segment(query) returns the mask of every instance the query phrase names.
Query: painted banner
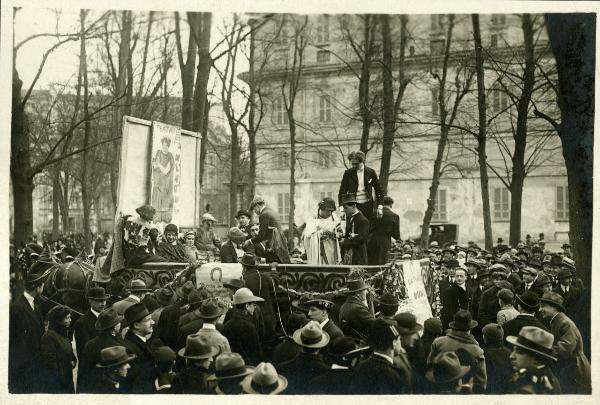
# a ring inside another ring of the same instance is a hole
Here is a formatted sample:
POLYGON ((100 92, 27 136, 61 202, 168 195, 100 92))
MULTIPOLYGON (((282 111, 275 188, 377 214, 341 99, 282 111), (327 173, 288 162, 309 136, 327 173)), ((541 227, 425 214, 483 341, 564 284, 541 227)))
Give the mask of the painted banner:
POLYGON ((414 314, 420 324, 423 325, 424 321, 432 317, 431 306, 427 295, 423 278, 423 266, 428 266, 429 261, 422 261, 414 260, 412 261, 406 261, 402 262, 402 269, 407 299, 401 302, 399 308, 398 312, 409 312, 414 314))
POLYGON ((223 281, 227 281, 235 278, 240 279, 242 275, 242 265, 238 263, 206 263, 195 269, 197 287, 204 286, 216 296, 230 302, 229 292, 223 285, 223 281))

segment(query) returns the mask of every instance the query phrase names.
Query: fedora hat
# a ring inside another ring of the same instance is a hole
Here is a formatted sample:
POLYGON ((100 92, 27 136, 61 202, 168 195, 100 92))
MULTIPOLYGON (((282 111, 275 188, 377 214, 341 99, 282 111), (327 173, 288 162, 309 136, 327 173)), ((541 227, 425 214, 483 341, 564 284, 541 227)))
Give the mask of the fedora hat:
POLYGON ((307 301, 311 300, 311 297, 308 295, 301 295, 300 297, 295 299, 291 301, 291 306, 296 309, 302 312, 302 313, 306 313, 308 312, 308 308, 306 304, 307 301))
POLYGON ((215 358, 215 373, 208 377, 208 381, 215 381, 236 378, 249 375, 254 371, 254 367, 246 366, 244 360, 240 354, 236 353, 222 353, 215 358))
POLYGON ((310 299, 304 302, 303 305, 307 308, 311 307, 312 306, 319 308, 325 309, 329 311, 333 309, 335 305, 334 304, 334 303, 328 300, 316 298, 314 299, 310 299))
POLYGON ((172 304, 174 300, 175 295, 173 291, 171 289, 167 288, 161 288, 157 290, 156 290, 154 294, 155 298, 160 305, 164 306, 168 306, 172 304))
POLYGON ((228 232, 227 237, 229 240, 237 242, 246 240, 247 234, 243 232, 240 228, 236 227, 231 227, 228 232))
POLYGON ((159 364, 170 364, 176 360, 176 353, 168 346, 160 346, 153 353, 155 361, 159 364))
POLYGON ((151 292, 152 290, 148 288, 147 288, 146 284, 143 280, 139 279, 135 279, 130 282, 130 286, 128 290, 126 290, 132 293, 141 292, 151 292))
POLYGON ((175 292, 177 296, 187 301, 187 299, 190 293, 195 289, 194 285, 191 280, 176 288, 175 292))
POLYGON ((198 334, 193 334, 186 337, 186 346, 178 351, 178 356, 188 359, 205 359, 210 358, 214 356, 219 352, 219 348, 216 346, 211 346, 205 337, 198 334))
POLYGON ((99 331, 107 330, 112 328, 123 321, 124 317, 118 314, 114 308, 111 307, 104 310, 99 314, 97 319, 95 323, 95 329, 99 331))
POLYGON ((127 363, 136 358, 135 354, 129 355, 126 349, 124 346, 111 346, 113 347, 108 347, 101 350, 100 355, 101 359, 99 363, 96 364, 96 367, 101 368, 106 368, 115 367, 127 363))
POLYGON ((232 289, 237 290, 237 289, 245 287, 245 283, 244 280, 234 278, 223 282, 223 287, 232 289))
POLYGON ((399 301, 397 297, 392 294, 388 293, 385 293, 379 297, 375 300, 379 305, 384 306, 397 306, 399 305, 399 301))
POLYGON ((360 291, 368 289, 368 285, 366 284, 362 278, 359 279, 347 280, 347 284, 348 292, 351 293, 360 291))
POLYGON ((320 325, 315 321, 309 321, 305 326, 299 329, 294 332, 293 337, 294 342, 303 347, 312 348, 321 348, 326 346, 329 342, 330 338, 328 333, 323 331, 320 325))
POLYGON ((239 261, 239 263, 246 267, 256 267, 256 256, 252 254, 248 253, 245 253, 239 261))
POLYGON ((442 352, 434 358, 430 368, 426 373, 427 380, 433 383, 448 383, 457 380, 465 375, 470 370, 470 366, 462 366, 456 353, 452 352, 442 352))
POLYGON ((215 298, 210 298, 203 301, 200 308, 200 313, 197 315, 201 318, 207 320, 213 320, 219 318, 223 314, 223 310, 215 298))
POLYGON ((551 291, 549 291, 544 293, 542 297, 540 299, 540 303, 546 303, 554 306, 562 312, 566 312, 566 311, 563 305, 564 301, 563 297, 559 294, 555 292, 551 291))
POLYGON ((241 385, 244 391, 249 394, 275 395, 281 393, 287 388, 288 382, 285 377, 278 374, 274 366, 270 363, 261 362, 256 368, 252 374, 247 376, 242 382, 241 385))
POLYGON ((130 326, 144 318, 150 314, 147 308, 144 303, 140 302, 130 306, 125 310, 124 315, 124 326, 130 326))
POLYGON ((558 280, 562 280, 568 278, 573 278, 573 276, 572 271, 568 268, 567 268, 564 267, 559 270, 557 277, 558 280))
POLYGON ((396 322, 396 329, 400 335, 411 335, 419 332, 423 330, 423 326, 417 322, 415 315, 411 313, 405 312, 394 315, 394 319, 396 322))
POLYGON ((136 208, 135 212, 136 211, 140 217, 148 218, 152 219, 156 213, 156 209, 153 206, 149 205, 143 205, 143 206, 136 208))
POLYGON ((93 287, 88 290, 88 294, 87 296, 88 300, 105 301, 111 296, 105 293, 105 289, 102 287, 93 287))
POLYGON ((531 352, 550 360, 558 361, 553 349, 554 336, 550 333, 538 327, 532 326, 525 326, 520 329, 519 336, 507 336, 506 341, 510 344, 531 352))
POLYGON ((454 316, 454 320, 449 323, 449 328, 457 330, 466 331, 470 330, 474 328, 478 325, 478 322, 473 320, 470 311, 466 310, 459 310, 454 316))
POLYGON ((233 298, 233 304, 238 305, 250 303, 262 302, 265 300, 260 297, 254 296, 250 289, 244 287, 239 289, 234 293, 233 298))
POLYGON ((347 204, 355 204, 357 203, 356 194, 354 193, 347 193, 342 195, 342 202, 341 200, 342 205, 347 204))
POLYGON ((534 292, 529 290, 521 294, 516 296, 516 302, 526 309, 533 311, 537 310, 539 307, 539 296, 534 292))
POLYGON ((534 286, 541 287, 546 284, 552 284, 552 280, 545 274, 540 274, 534 282, 534 286))

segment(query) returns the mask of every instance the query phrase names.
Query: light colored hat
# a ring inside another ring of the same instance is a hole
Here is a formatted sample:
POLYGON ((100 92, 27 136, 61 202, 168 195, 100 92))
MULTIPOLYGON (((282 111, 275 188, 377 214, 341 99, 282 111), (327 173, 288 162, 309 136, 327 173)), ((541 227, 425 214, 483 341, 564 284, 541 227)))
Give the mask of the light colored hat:
POLYGON ((239 305, 249 303, 258 302, 262 302, 265 300, 260 297, 254 296, 250 289, 244 287, 239 289, 234 293, 233 298, 233 305, 239 305))
POLYGON ((506 341, 510 344, 516 346, 539 355, 550 360, 557 361, 557 358, 553 350, 553 346, 554 336, 550 333, 538 327, 532 326, 524 326, 519 333, 519 336, 507 336, 506 341))
POLYGON ((325 346, 329 343, 330 338, 328 333, 323 331, 320 325, 315 321, 309 321, 305 326, 300 329, 296 330, 293 335, 294 342, 303 347, 312 348, 321 348, 325 346))
POLYGON ((270 363, 261 362, 256 368, 252 374, 248 376, 242 381, 241 385, 245 393, 252 394, 275 395, 285 390, 288 384, 287 378, 278 374, 274 366, 270 363))
POLYGON ((206 213, 202 215, 202 222, 207 221, 217 222, 217 221, 213 215, 209 213, 206 213))

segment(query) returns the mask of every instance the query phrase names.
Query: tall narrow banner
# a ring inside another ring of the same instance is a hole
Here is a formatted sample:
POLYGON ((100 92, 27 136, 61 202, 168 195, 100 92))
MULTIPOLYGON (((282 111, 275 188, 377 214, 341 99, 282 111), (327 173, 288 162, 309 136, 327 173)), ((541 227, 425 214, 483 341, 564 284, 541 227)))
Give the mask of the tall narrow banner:
POLYGON ((154 218, 154 222, 166 224, 173 222, 177 223, 179 215, 179 207, 181 190, 180 186, 181 172, 181 128, 161 123, 154 121, 152 124, 152 132, 150 198, 151 204, 156 210, 156 214, 154 218))
POLYGON ((402 268, 405 287, 406 291, 407 299, 401 302, 399 308, 398 312, 411 312, 422 326, 424 321, 432 317, 431 306, 428 299, 422 273, 422 263, 416 259, 412 261, 406 261, 402 262, 402 268))

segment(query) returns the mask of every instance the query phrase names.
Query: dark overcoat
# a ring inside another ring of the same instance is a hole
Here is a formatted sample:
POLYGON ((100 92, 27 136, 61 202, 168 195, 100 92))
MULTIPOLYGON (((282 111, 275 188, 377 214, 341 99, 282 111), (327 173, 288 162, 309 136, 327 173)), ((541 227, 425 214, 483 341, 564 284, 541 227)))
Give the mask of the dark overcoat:
POLYGON ((131 361, 131 368, 128 373, 127 384, 130 388, 131 394, 141 394, 152 393, 154 389, 153 385, 154 381, 157 376, 153 352, 147 342, 145 342, 130 329, 125 335, 124 344, 128 351, 137 357, 131 361))
POLYGON ((311 380, 328 371, 330 369, 318 354, 302 352, 293 359, 280 364, 277 370, 288 379, 288 387, 285 392, 287 394, 312 394, 313 387, 307 384, 311 380))
POLYGON ((444 294, 444 299, 442 303, 443 306, 442 311, 441 318, 444 330, 448 328, 448 324, 452 321, 456 312, 462 309, 467 310, 470 308, 471 300, 471 294, 465 284, 465 290, 456 284, 451 284, 446 290, 444 294))
POLYGON ((347 298, 345 303, 341 306, 339 314, 339 324, 342 330, 345 335, 357 338, 366 341, 371 325, 375 318, 366 305, 355 295, 349 295, 347 298))
POLYGON ((342 254, 344 255, 347 250, 352 250, 352 265, 369 265, 368 261, 367 244, 369 236, 370 225, 369 221, 362 212, 359 211, 351 217, 346 219, 346 224, 345 237, 341 244, 342 254), (355 236, 351 236, 352 233, 355 236))
POLYGON ((400 233, 399 216, 388 207, 384 205, 382 218, 372 218, 370 224, 370 234, 368 244, 368 260, 370 265, 383 265, 388 263, 389 259, 389 252, 391 248, 391 238, 394 238, 396 241, 400 239, 400 233))
POLYGON ((75 322, 74 327, 74 335, 77 355, 78 359, 81 359, 81 356, 87 342, 99 335, 98 334, 95 325, 97 317, 89 310, 75 322))
POLYGON ((403 375, 403 371, 396 367, 386 359, 380 356, 374 354, 367 359, 359 364, 354 370, 350 389, 350 393, 356 395, 385 395, 404 394, 408 392, 408 387, 403 375))
POLYGON ((506 322, 502 326, 504 333, 504 337, 513 336, 518 336, 521 329, 525 326, 534 326, 542 329, 547 331, 547 327, 534 316, 526 314, 520 314, 515 318, 506 322))
POLYGON ((119 335, 115 336, 105 333, 100 333, 98 336, 90 340, 85 346, 79 361, 77 379, 77 392, 84 393, 89 393, 94 387, 93 382, 99 378, 102 374, 100 370, 95 366, 101 361, 101 350, 108 347, 124 345, 123 340, 119 335))
MULTIPOLYGON (((375 203, 375 205, 381 205, 383 200, 383 192, 378 180, 375 170, 365 165, 364 168, 364 183, 365 191, 369 199, 375 203)), ((342 203, 342 197, 344 194, 351 193, 356 194, 358 189, 358 182, 357 169, 351 168, 344 171, 338 195, 338 202, 341 207, 342 203)))
POLYGON ((229 321, 224 324, 222 334, 228 339, 232 353, 238 353, 243 357, 246 364, 254 366, 258 365, 262 360, 262 353, 258 333, 256 329, 254 321, 247 313, 240 311, 235 311, 229 321))
POLYGON ((76 359, 72 349, 71 341, 65 336, 50 328, 42 337, 41 342, 41 382, 43 386, 42 392, 49 393, 59 393, 63 394, 74 393, 73 369, 76 359))
POLYGON ((486 364, 487 380, 487 394, 506 394, 507 385, 512 375, 513 369, 509 357, 512 351, 500 343, 484 346, 484 355, 486 364))

